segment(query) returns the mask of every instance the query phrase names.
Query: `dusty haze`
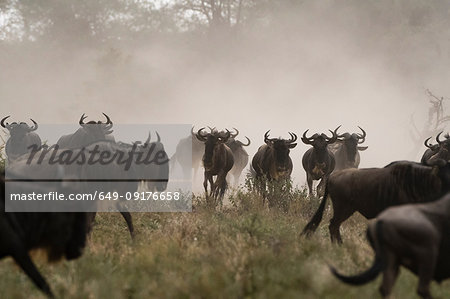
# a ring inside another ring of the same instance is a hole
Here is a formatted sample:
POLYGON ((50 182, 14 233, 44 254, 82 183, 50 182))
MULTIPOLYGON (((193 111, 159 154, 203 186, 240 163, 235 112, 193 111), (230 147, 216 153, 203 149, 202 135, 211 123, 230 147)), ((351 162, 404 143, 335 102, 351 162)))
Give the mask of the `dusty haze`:
MULTIPOLYGON (((34 119, 40 123, 74 123, 84 112, 92 119, 102 119, 101 112, 109 114, 115 123, 193 123, 197 128, 207 125, 223 128, 236 127, 253 141, 248 150, 251 158, 263 141, 264 132, 271 129, 271 136, 288 138, 288 130, 300 136, 308 128, 310 133, 329 131, 342 124, 340 132, 357 131, 358 124, 367 131, 366 145, 370 148, 361 154, 361 167, 382 166, 394 160, 417 160, 419 156, 411 155, 410 118, 413 113, 419 128, 427 117, 429 103, 424 91, 427 87, 439 96, 450 96, 450 22, 448 18, 450 6, 446 1, 381 1, 376 4, 329 0, 325 1, 308 1, 288 7, 289 0, 276 11, 260 16, 233 34, 180 31, 118 40, 85 43, 72 32, 62 32, 60 38, 25 41, 3 39, 0 43, 0 92, 2 115, 11 115, 14 120, 34 119)), ((291 152, 294 166, 294 182, 304 184, 305 177, 300 158, 308 147, 300 142, 291 152)), ((444 111, 450 103, 444 100, 444 111)))

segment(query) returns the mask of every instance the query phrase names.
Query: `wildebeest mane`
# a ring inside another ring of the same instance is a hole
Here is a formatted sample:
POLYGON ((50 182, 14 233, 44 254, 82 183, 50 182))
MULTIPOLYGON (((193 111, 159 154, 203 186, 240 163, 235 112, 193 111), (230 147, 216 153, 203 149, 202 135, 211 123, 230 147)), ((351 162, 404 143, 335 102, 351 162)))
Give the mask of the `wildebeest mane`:
MULTIPOLYGON (((398 192, 404 192, 409 202, 424 202, 433 200, 440 196, 441 190, 441 181, 437 175, 438 169, 431 167, 422 165, 419 163, 404 162, 400 161, 391 163, 384 168, 391 167, 391 171, 390 182, 384 186, 383 190, 379 190, 384 194, 383 198, 387 201, 390 201, 394 198, 400 198, 398 192)), ((401 202, 395 203, 400 204, 401 202)))

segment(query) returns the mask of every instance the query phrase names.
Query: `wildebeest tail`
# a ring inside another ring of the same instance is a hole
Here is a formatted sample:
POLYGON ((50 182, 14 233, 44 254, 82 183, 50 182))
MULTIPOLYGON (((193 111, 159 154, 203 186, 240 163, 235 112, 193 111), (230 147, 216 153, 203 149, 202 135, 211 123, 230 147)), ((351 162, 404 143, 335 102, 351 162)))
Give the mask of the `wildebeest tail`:
POLYGON ((384 269, 385 264, 384 251, 380 245, 381 237, 381 227, 382 223, 381 221, 377 221, 375 229, 376 229, 376 239, 374 240, 371 235, 369 231, 367 232, 369 241, 374 249, 375 253, 375 259, 371 267, 362 273, 352 276, 345 276, 337 272, 337 271, 334 267, 330 266, 330 271, 339 279, 345 283, 353 285, 362 285, 371 281, 375 279, 384 269))
POLYGON ((320 223, 322 219, 324 210, 325 208, 326 202, 328 195, 328 183, 325 188, 325 191, 321 202, 318 209, 317 210, 313 217, 305 227, 302 232, 302 235, 306 235, 309 236, 313 233, 314 233, 320 223))

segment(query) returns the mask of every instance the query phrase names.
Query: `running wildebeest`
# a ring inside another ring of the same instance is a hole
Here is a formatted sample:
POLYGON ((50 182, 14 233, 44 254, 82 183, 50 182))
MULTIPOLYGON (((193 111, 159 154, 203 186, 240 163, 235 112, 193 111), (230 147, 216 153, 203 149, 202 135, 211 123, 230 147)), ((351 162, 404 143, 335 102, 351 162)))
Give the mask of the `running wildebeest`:
POLYGON ((231 150, 233 154, 234 159, 234 163, 233 167, 230 171, 230 173, 234 178, 234 184, 237 186, 239 183, 239 179, 243 170, 248 164, 248 154, 244 148, 244 146, 249 146, 251 142, 247 136, 244 137, 247 139, 247 144, 235 139, 239 132, 235 127, 236 133, 231 135, 226 144, 231 150))
POLYGON ((217 198, 221 201, 227 188, 226 176, 233 166, 234 162, 233 155, 229 147, 225 145, 230 135, 229 131, 225 134, 212 130, 211 131, 213 132, 204 134, 203 131, 204 128, 200 128, 196 134, 196 138, 205 144, 205 151, 202 159, 205 170, 204 175, 204 180, 203 184, 207 198, 208 198, 208 182, 209 182, 212 196, 216 204, 217 198), (216 181, 213 180, 213 176, 217 176, 216 181))
MULTIPOLYGON (((8 171, 23 176, 27 175, 32 178, 52 178, 56 172, 55 167, 61 162, 67 175, 86 180, 80 183, 78 193, 91 194, 98 192, 116 192, 123 197, 128 193, 134 194, 138 189, 139 181, 144 181, 148 190, 156 190, 161 191, 166 188, 168 179, 168 159, 159 137, 157 142, 150 142, 150 136, 144 144, 137 143, 133 145, 119 144, 113 141, 99 141, 81 148, 73 149, 62 149, 57 145, 35 152, 20 159, 8 166, 8 171), (101 156, 111 161, 94 167, 88 160, 97 161, 101 156), (131 158, 129 169, 123 170, 127 163, 123 163, 131 158), (147 164, 137 163, 137 158, 141 161, 155 161, 147 164), (122 158, 116 159, 110 159, 117 156, 122 158), (89 158, 85 158, 86 154, 89 154, 89 158), (51 162, 56 160, 58 163, 51 162)), ((131 215, 119 201, 114 202, 125 220, 132 237, 134 237, 134 229, 131 215)), ((90 225, 95 217, 95 212, 91 210, 89 213, 90 225)))
POLYGON ((302 234, 310 235, 316 230, 322 218, 328 195, 330 196, 333 206, 333 215, 329 227, 331 240, 343 243, 339 230, 341 223, 350 217, 354 212, 358 212, 368 219, 374 218, 388 207, 403 204, 435 201, 450 190, 450 165, 443 160, 436 160, 434 166, 426 166, 415 162, 403 161, 393 162, 383 168, 347 169, 335 172, 331 174, 325 189, 325 193, 318 209, 310 221, 305 227, 302 234))
POLYGON ((360 156, 359 151, 363 151, 367 149, 367 146, 360 146, 365 140, 366 136, 366 132, 362 128, 358 126, 358 127, 362 132, 362 134, 352 133, 353 134, 348 133, 340 134, 339 133, 337 141, 333 144, 328 146, 334 155, 335 160, 335 164, 334 171, 340 170, 348 168, 358 168, 360 161, 360 156))
MULTIPOLYGON (((56 261, 64 257, 68 260, 72 260, 81 256, 86 243, 86 237, 88 230, 87 213, 43 213, 39 212, 17 213, 11 212, 5 213, 5 178, 3 172, 0 178, 0 255, 0 259, 10 255, 14 260, 38 288, 48 296, 53 298, 53 295, 50 287, 29 256, 28 251, 39 248, 44 249, 47 253, 49 261, 56 261)), ((40 190, 34 185, 30 190, 27 182, 21 183, 19 191, 26 193, 33 191, 49 192, 54 190, 40 185, 40 190)))
POLYGON ((333 131, 329 130, 333 135, 330 137, 323 133, 319 135, 317 133, 310 137, 306 137, 306 133, 310 130, 306 130, 301 138, 302 142, 308 145, 312 145, 312 147, 305 152, 302 159, 302 164, 305 171, 306 172, 309 195, 313 196, 313 187, 312 189, 313 180, 321 180, 317 188, 317 193, 319 197, 322 192, 323 186, 325 186, 329 176, 333 171, 335 167, 335 159, 333 153, 328 149, 328 145, 334 144, 338 137, 337 130, 341 127, 339 126, 333 131))
POLYGON ((443 133, 441 131, 436 137, 436 142, 439 144, 435 145, 431 145, 427 144, 427 143, 430 138, 426 139, 424 143, 428 148, 425 152, 420 162, 426 165, 430 163, 432 161, 437 159, 441 159, 446 161, 450 160, 450 138, 449 133, 445 134, 445 139, 441 141, 439 136, 443 133))
POLYGON ((113 124, 108 115, 104 113, 103 114, 106 118, 106 122, 104 123, 100 121, 90 121, 86 123, 83 121, 88 117, 83 114, 79 121, 80 127, 76 132, 67 135, 61 136, 57 142, 60 148, 74 149, 83 147, 92 143, 100 141, 114 141, 114 137, 110 134, 113 132, 112 128, 113 124))
MULTIPOLYGON (((428 161, 432 156, 438 152, 440 147, 439 144, 434 144, 428 143, 429 141, 432 137, 428 137, 424 142, 424 144, 427 148, 427 149, 424 153, 421 159, 421 163, 425 165, 427 165, 428 161)), ((440 134, 443 132, 439 133, 440 134)))
MULTIPOLYGON (((260 192, 261 192, 265 200, 266 194, 266 180, 268 183, 275 182, 283 183, 289 179, 293 169, 292 161, 289 155, 291 149, 296 147, 297 143, 294 142, 297 140, 296 134, 289 132, 290 139, 274 138, 269 138, 270 129, 264 135, 264 145, 260 146, 257 152, 252 159, 252 167, 255 173, 255 177, 259 185, 260 192)), ((271 204, 270 200, 268 204, 271 204)))
POLYGON ((181 165, 183 172, 184 178, 190 178, 191 176, 192 169, 194 169, 194 174, 193 179, 195 180, 197 176, 198 168, 200 167, 202 158, 204 153, 204 143, 200 141, 196 138, 192 127, 190 135, 185 138, 181 139, 177 145, 175 152, 170 159, 170 167, 173 171, 176 161, 181 165), (191 157, 186 154, 191 152, 191 157))
POLYGON ((367 235, 375 254, 375 259, 373 265, 363 273, 353 276, 344 276, 331 267, 333 274, 343 282, 354 285, 361 285, 373 280, 382 272, 384 276, 379 290, 384 298, 389 296, 396 281, 401 265, 409 269, 419 277, 417 292, 422 298, 432 298, 430 291, 430 281, 435 280, 440 282, 450 277, 450 258, 447 254, 450 250, 450 237, 449 233, 450 223, 450 193, 437 201, 429 203, 404 205, 390 208, 381 213, 374 222, 368 224, 367 235))
POLYGON ((24 122, 19 122, 21 123, 14 122, 10 124, 5 122, 10 116, 6 116, 0 121, 0 125, 8 130, 10 135, 6 143, 5 148, 5 152, 8 158, 8 161, 11 162, 19 157, 24 154, 30 152, 30 146, 36 146, 40 148, 42 145, 41 140, 38 134, 34 132, 38 129, 38 125, 32 118, 31 121, 33 122, 33 126, 30 126, 24 122))

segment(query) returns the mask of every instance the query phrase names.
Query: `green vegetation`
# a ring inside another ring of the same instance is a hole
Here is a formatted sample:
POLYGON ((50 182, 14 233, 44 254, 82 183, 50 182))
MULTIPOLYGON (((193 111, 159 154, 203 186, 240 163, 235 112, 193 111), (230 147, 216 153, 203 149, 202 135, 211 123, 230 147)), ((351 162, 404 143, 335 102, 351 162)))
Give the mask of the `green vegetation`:
MULTIPOLYGON (((100 213, 84 255, 76 261, 47 264, 41 253, 35 253, 33 258, 59 298, 262 298, 377 298, 380 278, 362 287, 352 287, 342 284, 330 274, 327 264, 333 264, 344 273, 356 273, 372 264, 373 254, 365 238, 366 220, 357 214, 343 225, 344 246, 330 244, 327 224, 331 213, 329 208, 324 223, 310 240, 298 236, 318 204, 317 199, 308 200, 300 192, 294 191, 287 213, 278 208, 269 210, 261 205, 261 198, 251 192, 239 190, 230 194, 231 204, 226 204, 219 212, 207 208, 204 197, 195 197, 194 213, 134 213, 137 236, 135 243, 131 241, 124 222, 119 213, 100 213)), ((20 269, 8 258, 0 262, 0 286, 2 298, 44 298, 20 269)), ((417 278, 403 268, 394 290, 394 298, 410 298, 415 295, 417 278)), ((450 282, 445 282, 440 286, 433 284, 432 293, 441 298, 450 296, 450 282)))

